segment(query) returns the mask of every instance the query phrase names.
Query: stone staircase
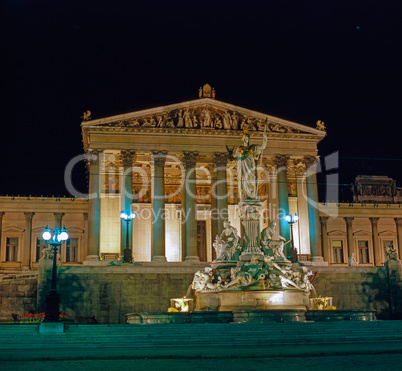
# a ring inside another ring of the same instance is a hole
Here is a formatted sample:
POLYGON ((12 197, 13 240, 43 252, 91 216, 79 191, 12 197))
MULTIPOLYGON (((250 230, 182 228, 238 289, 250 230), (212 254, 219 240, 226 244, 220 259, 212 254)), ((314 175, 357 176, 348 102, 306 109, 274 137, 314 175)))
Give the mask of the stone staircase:
POLYGON ((0 360, 27 359, 87 359, 189 357, 262 357, 288 355, 357 354, 402 352, 402 321, 344 321, 338 322, 287 323, 258 324, 254 323, 235 324, 198 324, 124 325, 65 325, 65 333, 39 334, 39 325, 0 325, 0 360))

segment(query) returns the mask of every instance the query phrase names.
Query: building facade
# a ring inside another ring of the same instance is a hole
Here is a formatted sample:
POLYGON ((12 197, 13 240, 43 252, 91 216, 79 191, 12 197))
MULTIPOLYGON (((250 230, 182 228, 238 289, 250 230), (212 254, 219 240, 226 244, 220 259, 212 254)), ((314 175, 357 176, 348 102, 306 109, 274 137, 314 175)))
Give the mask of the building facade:
POLYGON ((89 176, 89 190, 87 195, 80 195, 71 190, 73 198, 40 198, 0 197, 0 264, 2 270, 19 270, 36 269, 46 243, 40 238, 44 228, 66 226, 71 237, 61 249, 61 263, 95 265, 120 258, 128 246, 135 262, 187 262, 210 261, 214 259, 213 240, 222 232, 224 220, 228 220, 240 231, 240 220, 237 210, 237 166, 232 160, 233 150, 241 144, 242 133, 247 129, 252 144, 260 145, 265 134, 268 142, 257 167, 258 195, 264 205, 260 220, 261 230, 276 221, 278 232, 289 241, 291 237, 289 225, 284 217, 288 214, 298 214, 299 220, 293 227, 293 238, 300 260, 319 265, 348 265, 350 255, 354 253, 359 265, 382 265, 385 260, 385 249, 392 247, 402 252, 402 210, 398 205, 399 196, 393 183, 390 195, 380 186, 371 189, 379 190, 387 203, 369 203, 362 185, 358 188, 354 202, 349 204, 319 204, 316 177, 318 153, 317 145, 326 135, 323 123, 318 122, 316 128, 306 126, 216 100, 212 88, 205 84, 196 100, 94 120, 87 116, 81 124, 89 176), (120 213, 135 214, 133 221, 121 220, 120 213))

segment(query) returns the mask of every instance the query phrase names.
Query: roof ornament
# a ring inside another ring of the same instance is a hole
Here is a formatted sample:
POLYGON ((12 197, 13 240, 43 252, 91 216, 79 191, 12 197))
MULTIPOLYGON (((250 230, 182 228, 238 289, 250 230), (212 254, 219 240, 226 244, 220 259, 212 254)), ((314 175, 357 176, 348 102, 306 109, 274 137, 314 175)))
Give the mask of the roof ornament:
POLYGON ((325 124, 323 121, 319 120, 316 123, 316 129, 323 131, 327 130, 326 129, 325 124))
POLYGON ((199 88, 199 98, 211 98, 215 99, 215 89, 210 86, 209 84, 205 84, 204 86, 199 88))
POLYGON ((81 117, 83 121, 87 121, 91 120, 91 112, 92 111, 88 110, 86 112, 85 111, 81 117))

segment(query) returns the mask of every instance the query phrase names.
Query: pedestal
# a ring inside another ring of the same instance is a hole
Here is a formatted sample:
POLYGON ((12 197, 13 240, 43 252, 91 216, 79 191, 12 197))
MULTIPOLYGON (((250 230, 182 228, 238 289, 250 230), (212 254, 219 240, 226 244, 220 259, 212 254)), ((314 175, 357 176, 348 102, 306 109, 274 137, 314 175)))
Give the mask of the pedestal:
POLYGON ((260 200, 256 199, 247 199, 240 202, 239 206, 241 222, 243 234, 243 251, 241 255, 248 255, 252 254, 263 255, 260 245, 260 212, 262 208, 262 204, 260 200))

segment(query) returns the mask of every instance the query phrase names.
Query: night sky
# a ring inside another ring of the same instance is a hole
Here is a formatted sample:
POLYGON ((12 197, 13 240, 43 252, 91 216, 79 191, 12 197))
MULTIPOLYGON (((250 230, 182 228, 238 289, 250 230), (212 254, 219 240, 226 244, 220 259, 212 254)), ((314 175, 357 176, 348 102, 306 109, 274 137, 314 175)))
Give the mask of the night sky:
MULTIPOLYGON (((132 111, 197 99, 199 86, 209 83, 216 89, 216 99, 314 127, 317 120, 324 120, 328 136, 319 145, 320 156, 325 156, 335 151, 340 155, 339 178, 341 185, 341 200, 350 198, 349 185, 357 175, 387 175, 397 180, 398 186, 402 187, 400 117, 401 89, 402 2, 398 0, 299 1, 146 1, 44 1, 2 0, 0 13, 1 47, 1 125, 0 144, 1 158, 0 195, 42 195, 69 196, 64 186, 64 168, 71 158, 83 152, 80 124, 82 113, 89 108, 94 119, 132 111)), ((87 184, 84 166, 75 168, 74 181, 78 189, 85 191, 87 184)), ((325 181, 325 174, 318 179, 325 181)))

